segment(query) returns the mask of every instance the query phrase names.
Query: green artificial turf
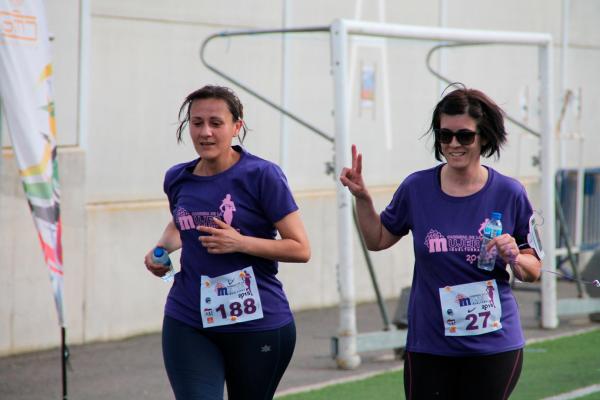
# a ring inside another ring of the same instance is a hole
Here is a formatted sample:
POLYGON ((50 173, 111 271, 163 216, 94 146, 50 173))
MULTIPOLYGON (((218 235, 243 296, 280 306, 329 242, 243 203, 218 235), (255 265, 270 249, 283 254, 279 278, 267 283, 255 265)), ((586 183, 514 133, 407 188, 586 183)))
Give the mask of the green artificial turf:
MULTIPOLYGON (((595 330, 590 332, 527 345, 525 349, 523 370, 518 384, 510 400, 524 400, 541 399, 596 384, 600 384, 600 330, 595 330)), ((395 371, 348 383, 332 385, 321 389, 280 397, 277 399, 286 400, 362 400, 366 399, 389 400, 395 400, 404 399, 402 371, 395 371)), ((600 391, 580 398, 582 400, 600 400, 600 391)))

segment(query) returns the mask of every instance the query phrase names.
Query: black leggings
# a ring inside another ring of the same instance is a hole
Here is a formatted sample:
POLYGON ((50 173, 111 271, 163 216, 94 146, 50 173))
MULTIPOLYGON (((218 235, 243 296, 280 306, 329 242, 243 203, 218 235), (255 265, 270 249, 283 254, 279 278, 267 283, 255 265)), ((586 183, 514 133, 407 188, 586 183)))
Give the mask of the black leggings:
POLYGON ((523 353, 522 349, 485 356, 453 357, 440 356, 422 353, 407 352, 405 356, 404 371, 404 387, 406 399, 411 400, 431 399, 460 400, 480 399, 493 400, 504 400, 508 398, 515 387, 520 376, 523 360, 523 353))
POLYGON ((224 382, 227 383, 228 400, 268 400, 272 399, 279 382, 291 359, 295 345, 296 333, 294 321, 278 329, 256 332, 221 333, 197 329, 165 315, 163 323, 162 340, 164 362, 171 386, 177 399, 194 400, 223 400, 224 382))

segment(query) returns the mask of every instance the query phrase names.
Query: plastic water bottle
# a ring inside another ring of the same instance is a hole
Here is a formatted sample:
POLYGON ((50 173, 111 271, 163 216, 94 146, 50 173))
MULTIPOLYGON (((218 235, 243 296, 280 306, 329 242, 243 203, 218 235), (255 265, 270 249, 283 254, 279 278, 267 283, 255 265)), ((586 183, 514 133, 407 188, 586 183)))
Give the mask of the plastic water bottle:
POLYGON ((169 271, 161 277, 164 282, 172 282, 175 272, 167 251, 162 247, 156 247, 153 252, 152 256, 153 262, 165 265, 165 266, 169 267, 169 271))
POLYGON ((499 212, 492 212, 491 217, 486 224, 483 231, 483 235, 481 243, 479 259, 478 260, 478 268, 489 271, 494 269, 497 253, 497 248, 493 247, 489 252, 486 249, 487 244, 494 238, 502 234, 502 226, 501 222, 502 214, 499 212))

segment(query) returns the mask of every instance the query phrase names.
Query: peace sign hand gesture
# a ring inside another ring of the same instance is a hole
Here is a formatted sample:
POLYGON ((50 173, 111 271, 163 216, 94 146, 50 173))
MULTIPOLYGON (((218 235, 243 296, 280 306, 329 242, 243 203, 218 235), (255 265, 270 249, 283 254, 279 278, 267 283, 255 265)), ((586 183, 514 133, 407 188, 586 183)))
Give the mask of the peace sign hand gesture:
POLYGON ((352 167, 350 168, 344 167, 341 173, 340 180, 343 186, 347 187, 354 196, 358 199, 365 199, 370 198, 362 177, 362 154, 357 152, 356 145, 352 145, 352 167))

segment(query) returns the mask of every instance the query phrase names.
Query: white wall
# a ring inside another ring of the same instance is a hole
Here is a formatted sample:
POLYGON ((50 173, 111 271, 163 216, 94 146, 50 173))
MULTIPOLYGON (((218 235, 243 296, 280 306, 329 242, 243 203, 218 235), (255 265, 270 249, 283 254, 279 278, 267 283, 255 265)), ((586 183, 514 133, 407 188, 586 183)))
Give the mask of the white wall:
MULTIPOLYGON (((78 148, 79 1, 53 0, 47 3, 54 58, 65 255, 65 295, 69 343, 114 339, 159 330, 168 285, 148 274, 141 260, 155 242, 169 218, 162 188, 163 173, 170 165, 195 157, 190 144, 176 145, 175 132, 179 104, 189 92, 207 83, 229 84, 206 69, 198 58, 199 47, 206 35, 229 29, 275 28, 282 25, 282 1, 243 0, 221 2, 207 1, 111 0, 91 1, 89 84, 89 120, 85 149, 78 148)), ((355 38, 352 47, 355 61, 352 97, 351 135, 364 154, 366 180, 373 189, 378 209, 385 207, 398 183, 411 172, 434 164, 430 140, 421 137, 428 128, 433 107, 439 99, 438 82, 426 71, 424 58, 432 43, 355 38), (374 66, 376 73, 376 101, 373 110, 359 108, 360 65, 374 66), (392 125, 386 131, 386 109, 392 125), (385 108, 384 93, 388 89, 389 103, 385 108), (384 53, 389 63, 384 77, 384 53)), ((0 282, 0 354, 9 354, 56 346, 60 339, 48 276, 11 152, 6 148, 0 165, 0 248, 2 252, 0 282)), ((337 304, 338 299, 336 274, 335 199, 333 176, 325 174, 325 163, 333 160, 332 145, 291 121, 287 175, 297 198, 312 243, 313 257, 307 265, 281 264, 280 275, 294 310, 337 304)), ((529 89, 529 122, 537 128, 537 49, 522 47, 494 46, 446 50, 446 75, 487 92, 511 114, 520 115, 519 96, 529 89)), ((600 66, 600 4, 594 0, 572 0, 568 87, 583 89, 583 116, 578 124, 571 114, 568 124, 587 135, 582 161, 588 166, 599 166, 595 152, 600 146, 600 137, 597 133, 600 89, 595 80, 600 66)), ((325 34, 298 34, 289 37, 290 60, 289 109, 333 136, 333 85, 330 73, 329 37, 325 34)), ((448 27, 549 32, 555 36, 557 80, 560 54, 561 0, 487 2, 460 0, 448 2, 448 27)), ((280 35, 213 41, 207 50, 208 60, 278 103, 281 95, 281 39, 280 35)), ((327 25, 335 18, 379 19, 378 2, 291 0, 291 26, 327 25)), ((279 161, 280 115, 243 91, 237 90, 245 107, 246 121, 251 129, 245 145, 252 152, 274 161, 279 161)), ((539 203, 535 178, 540 175, 530 160, 540 150, 536 139, 509 124, 510 141, 499 162, 489 162, 504 173, 528 180, 534 205, 539 203)), ((411 238, 404 239, 393 249, 372 255, 384 297, 392 297, 411 282, 413 257, 411 238)), ((382 1, 385 22, 436 26, 439 18, 439 1, 382 1)), ((372 301, 374 294, 360 249, 355 241, 357 301, 372 301)), ((568 153, 576 154, 576 146, 570 143, 568 153)))

